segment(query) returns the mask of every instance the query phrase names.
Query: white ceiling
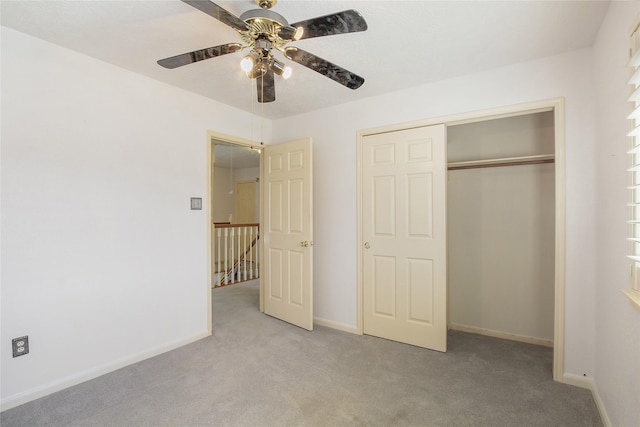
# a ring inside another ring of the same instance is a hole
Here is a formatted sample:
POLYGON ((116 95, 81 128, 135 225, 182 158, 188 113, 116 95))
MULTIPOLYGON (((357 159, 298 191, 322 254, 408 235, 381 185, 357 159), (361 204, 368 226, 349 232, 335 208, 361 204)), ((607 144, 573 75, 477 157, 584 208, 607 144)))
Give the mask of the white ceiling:
MULTIPOLYGON (((250 80, 240 71, 239 62, 246 52, 239 52, 169 70, 156 65, 157 59, 240 40, 234 30, 202 12, 178 0, 151 0, 105 1, 101 0, 63 1, 1 0, 1 24, 3 25, 246 111, 253 111, 273 119, 281 118, 431 82, 591 46, 609 5, 608 1, 327 1, 280 0, 272 10, 295 22, 348 9, 357 9, 368 22, 368 31, 298 41, 293 44, 364 77, 366 82, 359 90, 350 90, 315 72, 285 59, 293 67, 294 75, 286 81, 276 76, 276 102, 256 106, 251 100, 255 91, 250 80)), ((258 6, 251 0, 215 2, 235 15, 258 6)))

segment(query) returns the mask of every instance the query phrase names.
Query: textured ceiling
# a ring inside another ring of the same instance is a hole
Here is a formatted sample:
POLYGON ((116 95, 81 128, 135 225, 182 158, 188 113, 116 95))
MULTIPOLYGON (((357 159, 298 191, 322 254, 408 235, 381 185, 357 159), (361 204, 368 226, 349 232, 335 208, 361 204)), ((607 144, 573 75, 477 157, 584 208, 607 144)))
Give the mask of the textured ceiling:
MULTIPOLYGON (((304 67, 280 57, 293 68, 295 74, 287 81, 276 76, 276 102, 255 106, 253 82, 240 71, 239 63, 246 51, 235 53, 170 70, 157 66, 158 59, 239 40, 238 34, 224 24, 178 0, 78 1, 1 0, 1 24, 3 25, 246 111, 261 112, 265 117, 277 119, 435 81, 591 46, 609 5, 606 1, 320 1, 280 0, 273 10, 293 22, 354 8, 363 15, 369 26, 368 31, 298 41, 292 44, 365 77, 365 84, 354 92, 304 67)), ((215 2, 235 15, 257 7, 251 0, 215 2)))

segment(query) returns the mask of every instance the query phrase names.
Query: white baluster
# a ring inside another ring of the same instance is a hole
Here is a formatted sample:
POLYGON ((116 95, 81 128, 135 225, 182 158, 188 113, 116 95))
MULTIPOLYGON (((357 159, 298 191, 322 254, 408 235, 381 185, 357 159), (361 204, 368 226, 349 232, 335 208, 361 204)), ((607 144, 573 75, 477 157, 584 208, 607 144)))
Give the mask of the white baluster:
POLYGON ((217 286, 221 286, 222 276, 220 275, 221 259, 221 229, 217 229, 216 232, 216 243, 217 247, 215 259, 216 260, 215 267, 215 273, 217 276, 217 286))
POLYGON ((250 269, 249 276, 252 280, 254 278, 253 257, 253 244, 252 246, 253 240, 253 226, 249 228, 249 237, 250 245, 248 256, 249 256, 250 264, 250 269))
POLYGON ((247 254, 247 227, 243 227, 243 276, 243 280, 247 281, 247 262, 246 258, 247 254))
POLYGON ((258 249, 257 242, 258 236, 257 227, 253 225, 252 230, 252 243, 255 239, 256 245, 253 246, 252 251, 252 274, 255 278, 259 277, 257 273, 257 257, 258 249))
POLYGON ((253 226, 252 229, 252 243, 255 239, 256 240, 256 244, 252 248, 252 255, 251 253, 252 261, 252 275, 253 277, 257 277, 256 267, 257 265, 256 258, 257 250, 257 230, 255 226, 253 226))
POLYGON ((224 271, 223 269, 224 284, 228 284, 228 274, 227 276, 228 268, 228 241, 229 229, 225 227, 224 232, 224 271))
POLYGON ((236 261, 236 245, 237 247, 236 238, 236 229, 234 226, 231 230, 231 275, 232 273, 231 279, 231 283, 235 283, 236 279, 235 269, 236 261))

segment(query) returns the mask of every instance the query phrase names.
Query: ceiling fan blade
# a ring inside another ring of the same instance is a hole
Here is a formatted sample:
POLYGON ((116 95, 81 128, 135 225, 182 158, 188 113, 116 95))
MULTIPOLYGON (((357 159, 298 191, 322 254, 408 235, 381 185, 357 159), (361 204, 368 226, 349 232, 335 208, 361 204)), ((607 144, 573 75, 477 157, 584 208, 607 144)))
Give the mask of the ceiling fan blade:
POLYGON ((208 0, 182 0, 182 1, 220 21, 225 24, 239 31, 245 31, 249 29, 246 23, 220 6, 208 0))
POLYGON ((257 99, 259 103, 266 103, 275 101, 275 84, 274 73, 271 69, 267 69, 265 73, 261 76, 256 78, 257 94, 257 99))
POLYGON ((242 45, 235 43, 231 43, 227 44, 221 45, 190 52, 163 59, 157 61, 158 64, 166 68, 171 69, 190 64, 196 62, 239 51, 244 47, 242 45))
POLYGON ((305 29, 299 39, 304 39, 332 35, 341 34, 364 31, 368 28, 367 23, 360 13, 354 10, 346 10, 344 11, 291 24, 292 27, 302 27, 305 29))
POLYGON ((365 82, 364 78, 353 73, 328 61, 306 51, 293 47, 285 48, 285 56, 289 59, 313 70, 351 89, 357 89, 365 82))

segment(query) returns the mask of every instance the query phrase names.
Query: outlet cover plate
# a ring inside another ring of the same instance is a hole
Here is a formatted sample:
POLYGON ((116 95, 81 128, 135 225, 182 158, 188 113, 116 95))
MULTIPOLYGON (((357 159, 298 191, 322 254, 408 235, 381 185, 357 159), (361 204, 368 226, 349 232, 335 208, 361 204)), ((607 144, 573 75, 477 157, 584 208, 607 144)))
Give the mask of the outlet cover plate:
POLYGON ((13 358, 25 355, 29 353, 29 347, 28 336, 21 337, 12 339, 13 358))

